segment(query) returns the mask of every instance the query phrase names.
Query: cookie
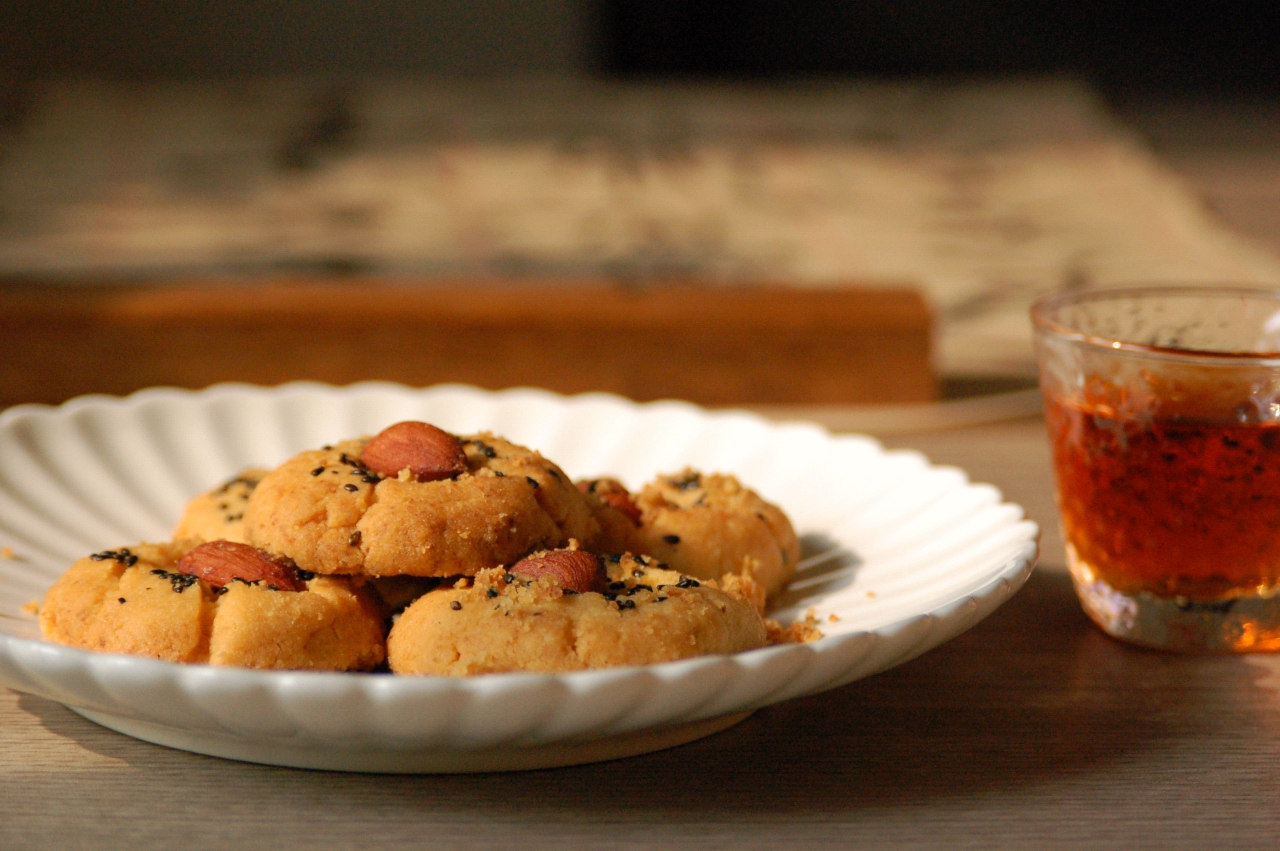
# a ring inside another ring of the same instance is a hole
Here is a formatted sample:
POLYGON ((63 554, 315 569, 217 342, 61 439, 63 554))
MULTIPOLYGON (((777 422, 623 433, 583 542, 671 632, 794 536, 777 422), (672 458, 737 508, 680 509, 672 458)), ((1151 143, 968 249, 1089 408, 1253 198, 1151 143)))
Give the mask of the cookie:
POLYGON ((638 534, 642 515, 632 496, 621 482, 611 477, 578 481, 576 486, 583 494, 600 530, 597 535, 582 542, 585 549, 600 554, 630 553, 645 552, 645 544, 638 534))
POLYGON ((190 500, 173 532, 173 540, 196 539, 203 541, 224 540, 244 542, 244 516, 250 496, 260 481, 269 471, 265 469, 251 468, 241 472, 231 479, 210 491, 199 495, 190 500))
POLYGON ((147 656, 167 661, 275 669, 370 670, 385 659, 383 619, 369 593, 347 578, 299 575, 301 591, 275 590, 262 580, 253 584, 228 578, 222 586, 181 571, 196 541, 139 545, 80 558, 50 589, 39 609, 40 628, 46 640, 88 650, 147 656))
POLYGON ((591 668, 652 664, 705 654, 734 653, 767 645, 766 627, 754 607, 711 586, 662 567, 647 557, 624 555, 605 558, 608 582, 605 592, 568 593, 550 574, 531 579, 517 574, 518 567, 481 570, 475 577, 423 595, 400 616, 388 638, 388 661, 394 673, 459 676, 516 671, 559 672, 591 668))
MULTIPOLYGON (((382 469, 375 469, 362 457, 369 448, 385 449, 384 436, 406 424, 396 424, 375 437, 345 441, 331 447, 301 453, 264 477, 251 496, 245 515, 245 539, 256 546, 293 559, 301 569, 322 574, 359 574, 377 577, 407 575, 429 577, 471 575, 484 568, 514 562, 532 551, 563 546, 571 539, 584 540, 598 535, 598 525, 584 497, 556 465, 529 449, 487 433, 457 439, 440 432, 445 441, 454 441, 462 470, 442 479, 414 468, 415 446, 401 442, 376 454, 382 469), (386 456, 406 459, 398 472, 387 468, 386 456)), ((441 463, 431 452, 449 447, 434 446, 420 453, 429 466, 441 463)))
POLYGON ((704 474, 687 468, 678 474, 662 476, 646 486, 635 499, 642 516, 636 532, 641 542, 640 549, 680 572, 700 579, 717 579, 729 573, 752 578, 770 599, 778 594, 795 574, 800 552, 797 536, 785 514, 730 475, 704 474))

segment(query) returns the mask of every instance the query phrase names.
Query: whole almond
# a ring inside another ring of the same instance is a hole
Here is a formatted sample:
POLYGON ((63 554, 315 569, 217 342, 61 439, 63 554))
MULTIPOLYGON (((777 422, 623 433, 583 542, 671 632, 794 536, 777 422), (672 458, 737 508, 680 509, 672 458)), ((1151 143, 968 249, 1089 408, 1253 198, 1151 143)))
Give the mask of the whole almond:
POLYGON ((605 503, 627 516, 636 526, 640 525, 642 517, 641 511, 634 501, 625 486, 615 479, 607 478, 581 481, 576 484, 580 492, 595 494, 605 503))
POLYGON ((528 556, 509 568, 510 573, 527 578, 550 577, 564 589, 579 592, 604 592, 606 583, 606 573, 602 562, 596 555, 580 550, 554 550, 528 556))
POLYGON ((428 423, 417 421, 404 421, 385 428, 366 445, 361 455, 361 462, 371 470, 386 477, 394 477, 407 468, 419 482, 437 481, 453 478, 469 470, 461 443, 454 436, 428 423))
POLYGON ((192 575, 214 587, 225 587, 236 579, 248 582, 261 582, 267 586, 281 591, 304 591, 307 587, 292 562, 274 557, 249 545, 221 540, 201 544, 191 550, 179 560, 177 567, 179 573, 192 575))

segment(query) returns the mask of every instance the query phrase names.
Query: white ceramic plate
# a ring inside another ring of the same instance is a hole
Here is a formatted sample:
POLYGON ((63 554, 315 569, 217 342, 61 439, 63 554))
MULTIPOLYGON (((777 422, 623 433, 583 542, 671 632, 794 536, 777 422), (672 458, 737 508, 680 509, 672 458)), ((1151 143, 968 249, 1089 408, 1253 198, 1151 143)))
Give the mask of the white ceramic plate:
POLYGON ((870 438, 832 435, 811 424, 774 425, 750 414, 709 412, 675 401, 640 405, 606 394, 563 397, 532 389, 492 393, 457 385, 418 390, 383 383, 335 387, 295 383, 272 389, 226 384, 200 392, 153 389, 125 398, 83 397, 60 407, 20 406, 0 414, 0 545, 15 557, 0 559, 0 684, 64 703, 93 721, 149 741, 217 756, 291 766, 366 771, 481 771, 561 765, 639 753, 688 741, 733 724, 755 708, 836 687, 906 661, 962 632, 995 609, 1023 583, 1035 561, 1037 528, 991 486, 970 484, 961 470, 932 466, 917 452, 886 452, 870 438), (402 419, 423 419, 455 432, 490 430, 542 451, 576 478, 610 473, 637 488, 655 475, 688 466, 734 474, 790 514, 805 543, 807 560, 774 616, 787 621, 813 610, 826 637, 816 642, 649 666, 552 675, 510 674, 461 679, 242 670, 85 652, 40 641, 36 620, 21 607, 40 596, 73 560, 93 551, 167 537, 187 500, 247 466, 272 466, 303 449, 370 432, 402 419))

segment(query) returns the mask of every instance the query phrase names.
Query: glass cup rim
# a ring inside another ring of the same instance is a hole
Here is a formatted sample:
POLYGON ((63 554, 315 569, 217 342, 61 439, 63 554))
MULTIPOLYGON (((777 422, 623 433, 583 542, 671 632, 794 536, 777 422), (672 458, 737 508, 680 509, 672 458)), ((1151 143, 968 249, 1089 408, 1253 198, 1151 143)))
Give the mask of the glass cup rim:
POLYGON ((1080 331, 1052 318, 1052 314, 1063 307, 1088 302, 1099 302, 1115 299, 1151 296, 1171 296, 1255 298, 1274 301, 1280 312, 1280 288, 1237 285, 1192 285, 1150 284, 1137 286, 1111 287, 1052 294, 1039 298, 1032 306, 1030 312, 1033 328, 1037 333, 1080 344, 1116 352, 1179 359, 1205 360, 1217 363, 1233 361, 1256 363, 1274 361, 1280 364, 1280 351, 1226 351, 1150 345, 1080 331))

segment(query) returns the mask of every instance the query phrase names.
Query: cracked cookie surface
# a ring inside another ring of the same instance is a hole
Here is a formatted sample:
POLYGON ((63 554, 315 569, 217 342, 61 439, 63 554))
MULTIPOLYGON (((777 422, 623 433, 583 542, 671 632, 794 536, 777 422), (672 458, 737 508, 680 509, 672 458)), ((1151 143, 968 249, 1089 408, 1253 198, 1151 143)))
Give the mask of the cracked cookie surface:
POLYGON ((38 613, 44 639, 87 650, 146 656, 170 661, 271 669, 370 670, 385 659, 383 619, 369 592, 343 577, 310 576, 303 591, 275 591, 261 583, 231 582, 221 590, 178 570, 178 562, 198 541, 192 540, 160 544, 139 544, 86 557, 76 561, 48 591, 38 613))
POLYGON ((641 550, 691 576, 715 580, 729 573, 751 578, 772 598, 778 594, 794 576, 800 555, 799 539, 784 512, 729 475, 705 474, 688 468, 678 473, 662 476, 645 486, 635 499, 642 518, 635 533, 641 542, 641 550))
POLYGON ((370 438, 344 441, 330 447, 301 453, 264 477, 252 494, 245 516, 246 541, 270 552, 292 558, 300 568, 317 573, 439 577, 473 574, 494 564, 510 564, 532 551, 562 546, 572 538, 585 540, 598 534, 597 524, 583 496, 556 465, 534 452, 490 433, 458 438, 466 455, 466 471, 453 478, 420 482, 407 470, 392 478, 372 471, 359 459, 370 438))
POLYGON ((645 556, 622 555, 605 558, 608 580, 606 592, 568 593, 549 577, 526 579, 500 568, 483 570, 473 578, 426 594, 403 612, 388 638, 388 661, 394 673, 460 676, 515 671, 551 672, 657 663, 712 653, 733 653, 765 646, 768 640, 764 623, 752 605, 668 568, 645 556))

